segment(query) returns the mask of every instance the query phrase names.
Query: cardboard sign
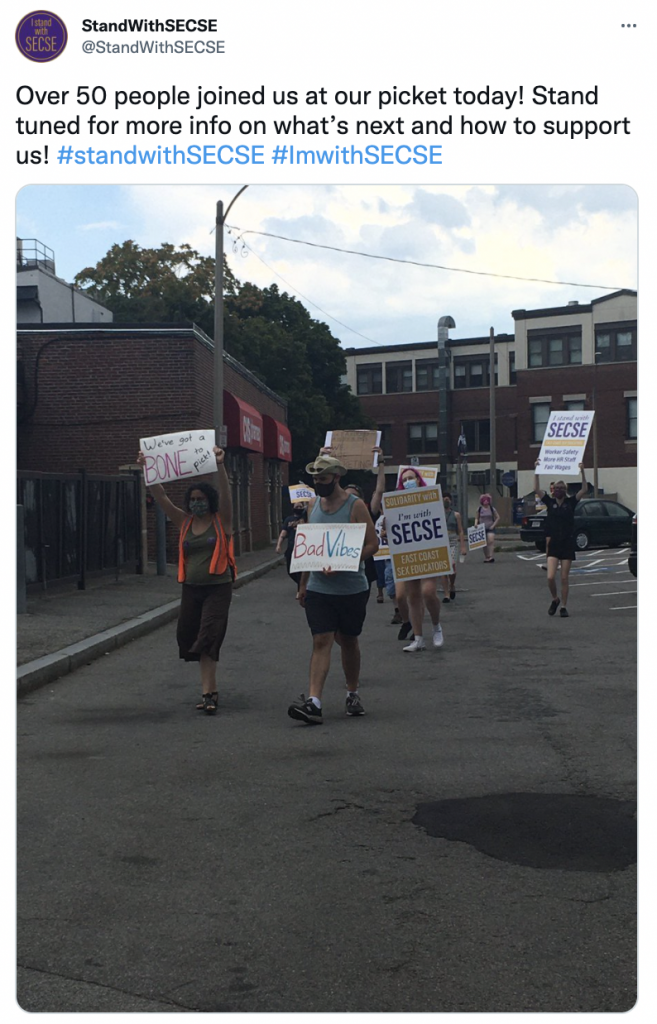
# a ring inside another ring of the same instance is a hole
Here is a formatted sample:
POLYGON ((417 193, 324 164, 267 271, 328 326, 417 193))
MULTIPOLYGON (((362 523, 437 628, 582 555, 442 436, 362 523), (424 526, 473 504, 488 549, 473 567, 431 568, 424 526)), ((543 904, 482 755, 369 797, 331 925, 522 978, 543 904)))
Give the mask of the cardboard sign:
POLYGON ((191 478, 217 472, 217 464, 213 449, 215 445, 215 430, 210 430, 198 430, 154 436, 140 439, 139 446, 145 457, 144 476, 146 485, 161 484, 168 481, 191 478))
POLYGON ((299 572, 320 571, 329 567, 334 571, 358 571, 361 561, 361 554, 365 538, 366 523, 340 523, 333 525, 312 523, 299 525, 296 531, 292 557, 290 565, 290 572, 299 572))
POLYGON ((469 527, 467 531, 468 548, 470 551, 478 549, 486 546, 486 534, 485 525, 482 524, 478 526, 469 527))
POLYGON ((290 501, 292 504, 304 502, 306 503, 316 496, 316 493, 314 489, 308 485, 304 484, 297 484, 288 486, 290 501))
POLYGON ((412 469, 417 471, 423 479, 427 485, 436 485, 438 481, 439 468, 435 467, 416 465, 418 466, 409 466, 400 466, 397 481, 397 485, 399 485, 401 479, 401 475, 408 469, 412 469))
POLYGON ((381 432, 372 430, 342 430, 338 431, 327 431, 323 447, 331 447, 331 456, 338 458, 347 469, 367 469, 378 468, 378 453, 373 453, 372 448, 380 446, 381 432))
POLYGON ((583 460, 587 440, 595 411, 580 410, 570 411, 551 411, 543 440, 536 469, 537 474, 562 475, 579 475, 579 465, 583 460))
POLYGON ((385 512, 387 533, 395 582, 450 574, 454 571, 440 486, 388 492, 383 495, 383 507, 385 512))

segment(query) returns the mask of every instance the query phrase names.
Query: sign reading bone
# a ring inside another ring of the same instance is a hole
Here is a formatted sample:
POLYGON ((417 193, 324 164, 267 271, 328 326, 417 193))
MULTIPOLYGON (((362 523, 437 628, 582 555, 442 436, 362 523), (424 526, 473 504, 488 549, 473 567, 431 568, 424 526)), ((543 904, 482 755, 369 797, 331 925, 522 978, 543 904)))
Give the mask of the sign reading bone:
POLYGON ((144 476, 146 485, 161 484, 171 481, 202 476, 216 472, 217 464, 213 449, 215 445, 215 430, 197 430, 154 436, 140 439, 139 446, 145 457, 144 476))

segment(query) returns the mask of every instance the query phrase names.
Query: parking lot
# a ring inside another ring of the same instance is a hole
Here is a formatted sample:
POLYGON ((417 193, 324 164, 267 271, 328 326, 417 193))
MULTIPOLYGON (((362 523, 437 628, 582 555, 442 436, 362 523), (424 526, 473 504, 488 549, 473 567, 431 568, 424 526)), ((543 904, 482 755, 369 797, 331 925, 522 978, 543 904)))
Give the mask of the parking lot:
MULTIPOLYGON (((570 573, 570 588, 572 597, 579 593, 593 600, 598 601, 611 611, 620 612, 637 610, 637 580, 630 572, 627 564, 629 549, 615 549, 603 548, 578 553, 570 573)), ((534 551, 529 545, 526 553, 516 553, 516 557, 530 567, 543 571, 546 566, 546 554, 534 551)))

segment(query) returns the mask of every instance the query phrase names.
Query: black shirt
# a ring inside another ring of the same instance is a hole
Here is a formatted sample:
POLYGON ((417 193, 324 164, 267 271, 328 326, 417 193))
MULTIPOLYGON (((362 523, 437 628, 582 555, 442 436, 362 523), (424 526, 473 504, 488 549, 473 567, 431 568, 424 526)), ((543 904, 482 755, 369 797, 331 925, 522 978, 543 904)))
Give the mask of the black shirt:
POLYGON ((305 514, 296 513, 286 517, 282 525, 282 529, 286 531, 287 537, 287 543, 286 554, 291 554, 293 550, 297 525, 301 523, 305 522, 306 518, 305 514))
POLYGON ((578 500, 576 496, 566 496, 560 506, 555 499, 546 493, 543 498, 547 511, 545 531, 545 536, 560 541, 571 540, 575 532, 574 513, 578 500))

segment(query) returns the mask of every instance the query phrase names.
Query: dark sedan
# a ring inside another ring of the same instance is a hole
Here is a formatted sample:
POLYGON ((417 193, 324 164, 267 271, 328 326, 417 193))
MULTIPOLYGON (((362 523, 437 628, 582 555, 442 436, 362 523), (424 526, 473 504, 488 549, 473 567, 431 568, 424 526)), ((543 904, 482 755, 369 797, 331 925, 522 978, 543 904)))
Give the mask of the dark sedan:
MULTIPOLYGON (((621 504, 611 500, 598 498, 580 500, 575 510, 575 545, 577 550, 583 551, 593 546, 601 546, 618 547, 631 541, 634 512, 621 504)), ((522 541, 534 543, 539 551, 545 551, 545 530, 546 512, 544 511, 523 518, 520 536, 522 541)))

